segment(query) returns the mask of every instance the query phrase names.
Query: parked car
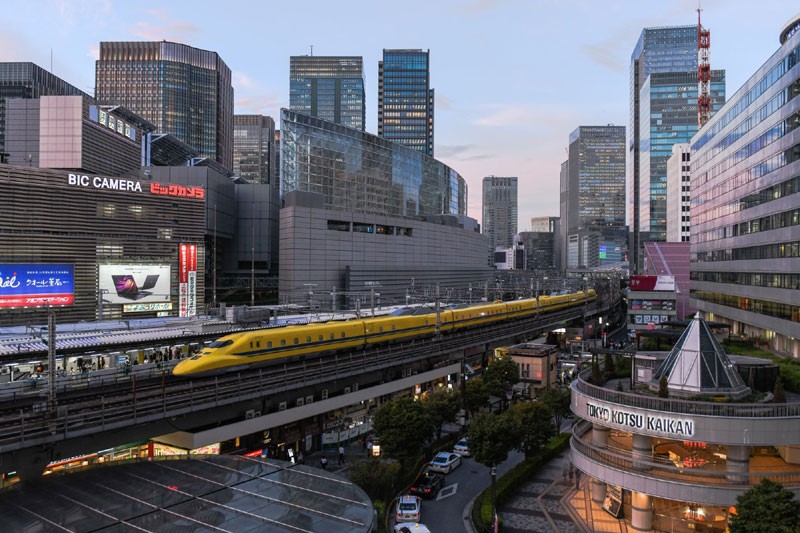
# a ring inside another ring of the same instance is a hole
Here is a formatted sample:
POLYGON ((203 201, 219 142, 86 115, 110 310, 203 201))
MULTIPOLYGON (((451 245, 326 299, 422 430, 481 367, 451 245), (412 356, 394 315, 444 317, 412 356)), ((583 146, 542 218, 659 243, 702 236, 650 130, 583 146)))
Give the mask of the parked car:
POLYGON ((420 520, 421 506, 421 501, 419 497, 411 495, 405 495, 400 497, 396 509, 396 516, 395 518, 397 523, 406 522, 416 522, 420 520))
POLYGON ((462 457, 456 453, 444 452, 439 452, 431 461, 429 464, 429 469, 433 471, 447 474, 455 468, 461 465, 462 461, 462 457))
POLYGON ((429 528, 425 525, 420 523, 405 522, 407 523, 399 523, 394 526, 394 533, 431 533, 429 528))
POLYGON ((456 443, 454 447, 453 452, 462 456, 463 457, 470 457, 470 452, 468 444, 468 437, 464 437, 456 443))
POLYGON ((412 486, 410 490, 411 493, 422 498, 431 498, 436 496, 444 484, 444 478, 442 475, 428 471, 419 476, 412 486))

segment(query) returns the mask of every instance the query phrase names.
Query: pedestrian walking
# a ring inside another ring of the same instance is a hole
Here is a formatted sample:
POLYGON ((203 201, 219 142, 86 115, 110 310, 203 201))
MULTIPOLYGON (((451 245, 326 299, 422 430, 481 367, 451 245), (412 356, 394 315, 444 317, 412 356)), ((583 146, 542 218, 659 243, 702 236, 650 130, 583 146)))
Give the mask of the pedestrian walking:
POLYGON ((320 460, 320 463, 323 470, 327 470, 327 466, 328 462, 327 457, 326 457, 323 455, 320 460))
POLYGON ((344 447, 340 445, 339 450, 339 463, 340 465, 344 464, 345 460, 345 451, 344 447))

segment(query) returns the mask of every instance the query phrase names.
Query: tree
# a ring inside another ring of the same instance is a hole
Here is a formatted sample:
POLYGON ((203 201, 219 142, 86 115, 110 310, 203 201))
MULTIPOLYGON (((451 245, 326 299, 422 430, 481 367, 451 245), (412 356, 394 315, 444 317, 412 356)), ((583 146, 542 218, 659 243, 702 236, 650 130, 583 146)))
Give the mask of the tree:
MULTIPOLYGON (((775 383, 773 395, 773 403, 786 403, 786 396, 784 391, 783 380, 779 375, 775 383)), ((752 371, 750 375, 754 374, 752 371)))
POLYGON ((615 368, 614 364, 613 357, 610 353, 606 353, 604 357, 604 376, 607 381, 615 376, 615 368))
POLYGON ((563 420, 572 413, 570 405, 571 399, 571 394, 569 389, 552 389, 546 391, 539 396, 539 400, 547 407, 551 414, 554 427, 556 433, 560 433, 563 420))
POLYGON ((374 415, 373 426, 380 439, 381 447, 388 454, 397 457, 401 460, 419 455, 422 445, 430 436, 430 422, 422 405, 410 398, 401 398, 384 403, 374 415))
POLYGON ((510 356, 496 356, 488 366, 482 375, 482 379, 490 395, 500 397, 505 406, 506 393, 511 390, 515 384, 519 382, 519 367, 510 356))
POLYGON ((741 495, 737 497, 736 514, 732 516, 729 525, 730 533, 795 533, 800 530, 800 502, 795 500, 793 492, 783 488, 783 486, 768 479, 763 479, 760 483, 741 495))
POLYGON ((464 394, 464 405, 468 415, 471 416, 482 411, 488 404, 489 398, 489 393, 481 379, 471 379, 466 382, 464 394))
POLYGON ((421 400, 421 404, 433 427, 436 434, 437 439, 441 438, 442 429, 444 424, 455 422, 460 406, 460 399, 459 395, 445 388, 437 388, 427 393, 421 400))
POLYGON ((507 458, 508 452, 516 446, 515 436, 508 418, 504 415, 497 416, 492 414, 481 413, 475 416, 468 429, 468 434, 470 453, 477 462, 488 467, 501 463, 507 458))
POLYGON ((399 485, 400 464, 396 461, 389 461, 374 459, 371 458, 364 461, 358 462, 351 466, 348 472, 348 477, 366 492, 369 497, 374 501, 386 501, 391 499, 397 494, 401 487, 399 485))
POLYGON ((542 401, 533 403, 519 403, 512 405, 506 413, 510 423, 512 434, 516 436, 514 448, 525 454, 526 459, 533 456, 554 436, 556 432, 552 422, 552 414, 547 406, 542 401))
POLYGON ((669 394, 668 387, 668 382, 666 374, 662 374, 661 378, 659 380, 659 384, 658 397, 663 398, 668 398, 669 394))

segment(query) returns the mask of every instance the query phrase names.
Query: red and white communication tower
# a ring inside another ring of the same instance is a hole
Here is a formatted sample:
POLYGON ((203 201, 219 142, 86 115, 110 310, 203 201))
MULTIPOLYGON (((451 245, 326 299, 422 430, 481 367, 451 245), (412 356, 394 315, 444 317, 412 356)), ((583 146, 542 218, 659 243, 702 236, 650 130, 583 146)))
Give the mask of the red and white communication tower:
POLYGON ((710 81, 711 77, 710 60, 710 31, 702 27, 700 16, 702 10, 698 8, 698 30, 697 34, 698 38, 698 124, 700 128, 709 120, 711 112, 710 81))

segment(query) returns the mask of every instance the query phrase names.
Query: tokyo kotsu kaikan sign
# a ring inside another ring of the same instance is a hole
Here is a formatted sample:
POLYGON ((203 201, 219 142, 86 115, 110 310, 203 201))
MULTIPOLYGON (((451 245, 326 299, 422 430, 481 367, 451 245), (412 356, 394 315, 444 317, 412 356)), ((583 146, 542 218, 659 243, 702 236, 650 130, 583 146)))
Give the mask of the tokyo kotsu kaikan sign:
POLYGON ((694 436, 695 421, 691 419, 651 413, 644 413, 633 410, 621 409, 617 406, 609 406, 601 404, 586 402, 586 418, 591 421, 595 421, 600 424, 618 428, 623 430, 648 434, 656 434, 673 438, 689 438, 694 436))

